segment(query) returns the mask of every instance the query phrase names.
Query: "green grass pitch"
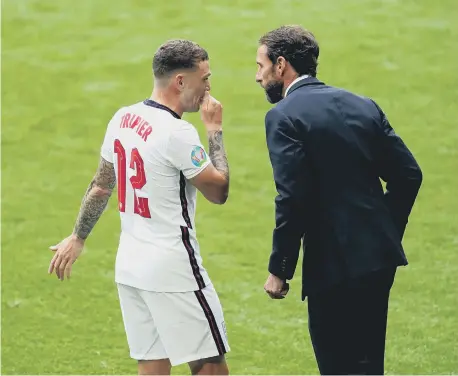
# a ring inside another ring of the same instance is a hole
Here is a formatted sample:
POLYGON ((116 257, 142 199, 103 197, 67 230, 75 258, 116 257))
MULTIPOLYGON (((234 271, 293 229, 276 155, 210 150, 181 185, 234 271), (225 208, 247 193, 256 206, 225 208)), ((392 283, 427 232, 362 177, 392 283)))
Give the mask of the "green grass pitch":
MULTIPOLYGON (((314 32, 321 46, 319 79, 374 98, 386 112, 392 124, 416 156, 424 172, 424 181, 403 242, 411 265, 399 271, 392 293, 387 337, 386 372, 390 374, 458 374, 458 87, 458 7, 455 0, 310 0, 178 1, 104 0, 2 0, 2 247, 1 374, 137 374, 135 361, 130 360, 112 275, 119 231, 119 220, 114 197, 87 243, 87 249, 75 265, 72 280, 62 283, 46 272, 52 254, 47 248, 71 232, 82 196, 97 166, 99 149, 107 122, 118 107, 145 99, 151 93, 151 58, 158 45, 168 38, 192 38, 210 51, 213 93, 224 105, 225 140, 231 171, 230 199, 223 207, 211 205, 199 196, 196 222, 205 264, 223 303, 231 349, 228 360, 232 374, 314 374, 318 373, 307 329, 306 303, 300 302, 300 267, 285 301, 271 301, 263 292, 274 221, 274 186, 264 137, 264 115, 270 107, 255 80, 255 56, 259 35, 279 25, 298 23, 314 32)), ((197 127, 205 144, 206 138, 198 114, 186 115, 197 127)), ((174 374, 189 373, 186 365, 173 370, 174 374)))

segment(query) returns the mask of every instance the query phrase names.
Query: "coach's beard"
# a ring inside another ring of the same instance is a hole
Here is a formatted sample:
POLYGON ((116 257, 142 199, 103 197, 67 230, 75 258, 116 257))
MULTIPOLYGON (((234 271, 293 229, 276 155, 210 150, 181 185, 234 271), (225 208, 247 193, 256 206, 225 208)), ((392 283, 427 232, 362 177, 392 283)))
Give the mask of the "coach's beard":
POLYGON ((273 80, 266 85, 265 90, 266 96, 268 101, 273 104, 277 103, 281 100, 283 99, 283 91, 284 83, 280 81, 273 80))

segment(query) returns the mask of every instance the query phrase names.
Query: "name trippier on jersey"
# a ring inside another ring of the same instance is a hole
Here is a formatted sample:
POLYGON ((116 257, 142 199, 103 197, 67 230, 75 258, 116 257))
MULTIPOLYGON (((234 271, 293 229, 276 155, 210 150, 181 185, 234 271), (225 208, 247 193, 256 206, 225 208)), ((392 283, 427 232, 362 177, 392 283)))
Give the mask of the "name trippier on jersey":
POLYGON ((142 139, 146 142, 148 137, 152 131, 152 126, 145 120, 141 117, 137 115, 129 113, 123 114, 120 124, 120 128, 129 128, 135 130, 138 135, 142 137, 142 139))

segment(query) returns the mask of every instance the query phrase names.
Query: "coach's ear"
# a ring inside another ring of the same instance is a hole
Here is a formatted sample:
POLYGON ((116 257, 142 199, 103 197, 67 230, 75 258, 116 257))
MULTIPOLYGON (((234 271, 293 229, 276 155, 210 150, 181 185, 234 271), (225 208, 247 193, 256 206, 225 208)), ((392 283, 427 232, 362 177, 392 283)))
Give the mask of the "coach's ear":
POLYGON ((283 76, 284 75, 287 63, 286 59, 282 56, 277 57, 276 70, 279 76, 283 76))

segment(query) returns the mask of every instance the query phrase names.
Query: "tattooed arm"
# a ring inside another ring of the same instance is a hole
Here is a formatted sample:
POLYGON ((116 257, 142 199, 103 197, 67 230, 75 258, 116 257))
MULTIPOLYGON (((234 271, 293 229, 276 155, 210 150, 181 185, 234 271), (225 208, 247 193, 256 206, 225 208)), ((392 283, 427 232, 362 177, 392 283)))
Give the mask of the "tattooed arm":
POLYGON ((74 235, 83 240, 87 238, 106 207, 116 182, 116 177, 113 164, 101 157, 98 169, 83 198, 80 209, 73 232, 74 235))
POLYGON ((208 131, 208 142, 210 155, 210 159, 217 170, 224 176, 229 184, 229 166, 227 162, 226 151, 224 150, 223 137, 223 131, 221 130, 219 131, 208 131))
POLYGON ((208 130, 207 132, 209 143, 209 156, 212 163, 208 164, 208 166, 196 176, 190 179, 191 183, 211 202, 217 204, 224 204, 227 200, 229 192, 229 168, 226 153, 223 142, 223 132, 220 128, 213 130, 208 130))
POLYGON ((171 135, 168 144, 168 154, 170 161, 180 172, 181 176, 189 180, 210 202, 218 204, 224 204, 228 198, 229 188, 229 170, 227 158, 223 142, 222 117, 222 107, 220 103, 210 96, 208 90, 201 106, 201 117, 207 131, 209 146, 209 159, 207 154, 200 145, 202 145, 197 131, 191 124, 184 122, 171 135))
POLYGON ((226 153, 224 148, 223 139, 223 130, 213 131, 208 131, 209 149, 210 158, 212 162, 215 167, 225 178, 229 183, 229 168, 226 153))
POLYGON ((55 253, 50 263, 48 270, 50 274, 54 272, 60 280, 64 280, 65 276, 70 277, 72 266, 81 253, 84 246, 85 241, 106 207, 116 182, 115 170, 113 165, 101 157, 98 169, 83 198, 80 209, 72 235, 69 236, 56 245, 49 247, 55 253))

